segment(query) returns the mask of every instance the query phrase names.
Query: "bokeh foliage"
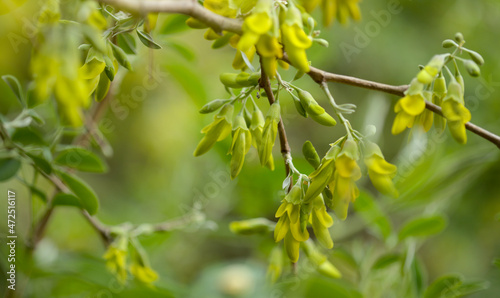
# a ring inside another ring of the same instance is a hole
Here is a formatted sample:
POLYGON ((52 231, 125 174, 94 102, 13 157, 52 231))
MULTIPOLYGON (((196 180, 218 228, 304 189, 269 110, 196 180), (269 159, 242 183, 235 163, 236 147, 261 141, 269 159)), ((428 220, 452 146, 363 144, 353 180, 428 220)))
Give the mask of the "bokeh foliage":
MULTIPOLYGON (((273 288, 262 287, 268 256, 274 244, 271 237, 233 235, 229 230, 230 221, 256 217, 273 218, 282 197, 280 190, 285 168, 277 157, 274 173, 259 166, 257 151, 251 150, 237 180, 229 180, 228 140, 218 144, 204 157, 194 159, 191 154, 201 136, 198 130, 210 121, 210 117, 200 117, 197 111, 209 100, 227 97, 217 77, 219 73, 232 71, 231 64, 234 51, 228 48, 212 50, 200 31, 192 31, 183 25, 183 16, 160 16, 154 38, 164 49, 154 52, 142 46, 133 61, 134 72, 127 73, 111 108, 104 117, 108 130, 104 132, 115 152, 108 161, 109 173, 99 175, 81 175, 95 190, 102 201, 98 216, 105 224, 157 222, 182 215, 199 204, 210 221, 203 227, 188 228, 166 234, 144 236, 141 240, 160 279, 153 290, 134 282, 121 287, 106 269, 101 257, 105 250, 97 235, 74 208, 66 207, 57 210, 34 257, 30 281, 23 292, 26 297, 96 296, 110 293, 118 297, 157 296, 198 297, 203 294, 212 297, 223 297, 243 288, 243 297, 260 297, 272 295, 287 297, 359 297, 420 297, 431 282, 442 276, 456 274, 445 281, 446 286, 462 292, 484 285, 474 281, 489 281, 489 288, 474 297, 496 297, 500 289, 500 270, 493 260, 500 258, 500 191, 499 187, 500 154, 494 146, 471 134, 467 146, 455 144, 450 136, 424 135, 390 135, 395 97, 337 84, 330 86, 337 101, 355 103, 359 110, 349 118, 356 128, 374 124, 377 128, 376 137, 388 160, 398 166, 397 186, 401 195, 397 200, 378 195, 366 178, 361 181, 363 191, 347 221, 335 221, 332 235, 335 245, 327 257, 345 274, 343 280, 335 281, 319 276, 306 262, 300 263, 297 277, 289 273, 273 288), (159 76, 159 84, 139 100, 130 97, 135 87, 141 87, 151 74, 159 76)), ((486 60, 480 80, 467 79, 466 100, 474 123, 498 133, 500 108, 499 59, 497 53, 500 4, 496 1, 401 1, 402 12, 391 15, 391 20, 348 60, 340 45, 344 42, 355 46, 355 37, 378 21, 374 15, 387 8, 387 1, 366 1, 361 3, 362 20, 347 27, 338 25, 322 30, 321 36, 330 42, 329 49, 314 46, 307 52, 314 64, 326 70, 392 84, 407 84, 418 70, 415 66, 426 63, 435 53, 442 52, 441 41, 459 31, 463 33, 471 47, 480 50, 486 60)), ((0 75, 13 74, 25 85, 29 80, 30 24, 39 8, 38 1, 28 1, 13 13, 0 16, 0 75)), ((304 140, 312 140, 322 157, 332 141, 342 135, 341 128, 331 129, 297 117, 291 100, 283 98, 284 120, 296 166, 305 172, 312 170, 300 153, 304 140)), ((26 187, 12 179, 0 185, 1 190, 16 189, 18 198, 18 235, 27 235, 30 227, 30 204, 26 187)), ((0 86, 2 116, 13 118, 21 108, 8 87, 3 82, 0 86)), ((317 85, 306 77, 296 83, 313 93, 321 104, 327 102, 317 85)), ((20 175, 31 176, 29 167, 22 167, 20 175)), ((42 210, 42 203, 35 198, 35 212, 42 210)), ((2 247, 2 273, 6 257, 2 247)), ((72 1, 61 1, 70 8, 72 1)), ((258 105, 267 106, 263 99, 258 105)))

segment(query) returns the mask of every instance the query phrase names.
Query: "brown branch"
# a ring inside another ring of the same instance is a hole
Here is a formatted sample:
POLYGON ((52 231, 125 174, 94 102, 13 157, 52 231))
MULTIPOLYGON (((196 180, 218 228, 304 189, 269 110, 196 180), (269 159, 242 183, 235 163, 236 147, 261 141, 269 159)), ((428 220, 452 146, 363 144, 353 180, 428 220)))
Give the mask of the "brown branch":
POLYGON ((162 12, 184 14, 192 17, 204 23, 208 26, 212 28, 217 32, 221 34, 223 30, 233 32, 237 34, 242 34, 242 21, 238 19, 228 18, 224 17, 204 8, 204 7, 198 4, 198 1, 176 1, 172 0, 160 1, 154 1, 148 0, 144 1, 138 0, 98 0, 102 3, 112 5, 126 11, 135 12, 143 14, 155 12, 158 13, 162 12))
MULTIPOLYGON (((285 164, 286 176, 290 175, 290 167, 287 161, 285 156, 289 154, 291 150, 288 142, 286 133, 284 125, 281 116, 278 125, 278 131, 280 143, 281 152, 285 160, 285 164)), ((270 80, 264 70, 262 66, 262 57, 259 56, 261 65, 261 74, 260 85, 264 90, 267 96, 270 105, 272 105, 275 101, 274 95, 270 84, 270 80)))
MULTIPOLYGON (((330 73, 313 67, 311 67, 309 73, 307 73, 315 82, 320 83, 328 81, 331 82, 336 82, 349 85, 383 92, 396 95, 401 97, 405 95, 404 93, 407 89, 408 85, 395 86, 383 84, 348 76, 330 73)), ((496 145, 500 150, 500 136, 494 134, 470 122, 465 124, 466 129, 487 140, 496 145)), ((426 101, 426 108, 431 111, 443 117, 442 108, 430 102, 426 101)), ((285 55, 284 61, 289 62, 285 55)))
POLYGON ((96 217, 92 216, 85 210, 82 211, 82 212, 84 216, 94 229, 98 232, 102 239, 106 247, 113 241, 113 237, 111 236, 110 229, 99 221, 96 217))
MULTIPOLYGON (((100 2, 118 7, 128 11, 143 13, 154 12, 164 12, 184 14, 196 18, 205 23, 219 32, 223 30, 238 34, 242 34, 242 24, 241 20, 224 17, 208 10, 197 4, 197 1, 180 1, 176 2, 172 0, 160 1, 118 0, 99 0, 100 2)), ((327 72, 317 68, 312 67, 308 74, 316 83, 329 82, 336 82, 349 85, 383 92, 403 97, 408 85, 394 86, 343 75, 327 72)), ((500 148, 500 136, 494 134, 470 122, 465 124, 466 129, 491 142, 500 148)), ((441 108, 429 102, 426 102, 426 108, 435 113, 442 116, 441 108)), ((290 63, 285 54, 283 60, 290 63)))

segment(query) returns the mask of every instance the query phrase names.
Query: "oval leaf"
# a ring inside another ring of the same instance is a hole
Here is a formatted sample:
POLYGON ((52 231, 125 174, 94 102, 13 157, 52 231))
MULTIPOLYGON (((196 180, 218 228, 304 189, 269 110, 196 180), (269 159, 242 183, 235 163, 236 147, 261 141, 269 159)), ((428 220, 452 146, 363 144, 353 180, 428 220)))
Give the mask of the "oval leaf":
POLYGON ((398 254, 387 254, 378 258, 375 262, 372 267, 373 270, 377 270, 385 268, 401 260, 401 256, 398 254))
POLYGON ((26 153, 26 154, 34 163, 34 164, 44 172, 50 175, 52 172, 52 167, 49 162, 42 157, 31 153, 26 153))
POLYGON ((162 47, 154 41, 150 35, 140 30, 136 30, 138 36, 141 42, 146 46, 153 49, 161 49, 162 47))
POLYGON ((68 187, 80 200, 82 208, 88 211, 88 213, 92 215, 96 213, 98 209, 99 204, 97 196, 93 190, 83 181, 75 176, 59 171, 58 175, 68 187))
POLYGON ((79 170, 80 171, 87 172, 102 173, 107 171, 107 167, 103 161, 96 155, 90 151, 82 148, 74 147, 76 148, 69 148, 62 151, 59 154, 55 159, 55 163, 64 166, 79 170))
POLYGON ((21 162, 19 160, 12 158, 3 158, 1 159, 0 160, 0 181, 4 181, 9 179, 13 177, 17 172, 21 166, 21 162))
POLYGON ((84 209, 84 207, 81 202, 79 198, 74 195, 70 194, 63 193, 59 193, 54 196, 54 197, 52 201, 52 205, 55 206, 73 206, 84 209))
POLYGON ((446 220, 442 216, 438 215, 437 216, 425 217, 415 219, 408 222, 405 225, 399 232, 399 239, 401 240, 405 239, 409 237, 424 237, 433 235, 437 234, 443 230, 446 226, 446 220))
POLYGON ((11 75, 5 75, 1 77, 10 88, 13 92, 23 107, 25 107, 26 106, 24 96, 22 92, 21 84, 19 82, 16 77, 15 77, 11 75))
POLYGON ((457 275, 449 275, 440 277, 433 282, 426 290, 424 294, 424 298, 429 298, 450 297, 457 297, 453 295, 453 294, 457 288, 461 286, 463 281, 461 276, 457 275))

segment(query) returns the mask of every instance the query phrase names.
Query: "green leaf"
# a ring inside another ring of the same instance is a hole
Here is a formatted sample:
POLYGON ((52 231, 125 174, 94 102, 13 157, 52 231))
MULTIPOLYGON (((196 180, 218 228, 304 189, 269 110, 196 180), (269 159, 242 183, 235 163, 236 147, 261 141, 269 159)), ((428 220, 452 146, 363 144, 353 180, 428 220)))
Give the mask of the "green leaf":
POLYGON ((228 44, 230 40, 234 35, 233 33, 227 33, 222 36, 222 37, 215 40, 212 44, 212 49, 218 49, 223 47, 228 44))
POLYGON ((110 43, 114 57, 116 58, 120 65, 121 65, 127 69, 132 71, 132 67, 129 60, 128 59, 127 55, 123 49, 112 43, 110 43))
POLYGON ((405 239, 409 237, 425 237, 437 234, 441 232, 446 226, 446 221, 444 217, 439 215, 434 216, 418 218, 410 221, 405 224, 399 233, 399 239, 401 240, 405 239))
POLYGON ((186 20, 190 17, 188 16, 178 14, 174 14, 167 17, 160 30, 159 31, 160 34, 164 34, 165 35, 179 33, 187 30, 191 28, 186 25, 186 20))
POLYGON ((58 175, 68 187, 80 200, 83 209, 87 210, 89 214, 93 215, 97 212, 99 204, 97 196, 93 190, 85 182, 73 175, 60 171, 58 171, 58 175))
POLYGON ((22 91, 21 85, 17 78, 11 75, 6 75, 2 76, 2 78, 5 82, 11 89, 23 107, 26 107, 25 98, 22 91))
POLYGON ((21 166, 21 162, 19 160, 12 158, 4 158, 0 159, 0 181, 5 181, 11 178, 16 175, 17 171, 19 170, 21 166))
POLYGON ((410 268, 411 272, 412 283, 413 289, 415 293, 415 297, 421 297, 424 290, 424 280, 425 280, 423 268, 421 262, 416 258, 414 258, 410 268))
POLYGON ((347 298, 360 298, 364 296, 346 282, 340 281, 333 281, 315 278, 311 278, 307 280, 304 298, 305 297, 324 297, 347 298))
POLYGON ((496 258, 498 259, 495 259, 493 263, 494 263, 494 265, 498 267, 500 270, 500 258, 496 258))
POLYGON ((487 281, 477 281, 475 282, 468 282, 461 285, 456 290, 460 295, 456 297, 460 297, 468 295, 487 289, 489 286, 489 282, 487 281))
POLYGON ((146 46, 153 49, 161 49, 162 47, 154 41, 150 35, 140 30, 136 30, 137 32, 137 34, 141 42, 146 46))
POLYGON ((392 253, 390 254, 386 254, 378 258, 375 262, 372 267, 372 270, 377 270, 385 268, 401 260, 401 255, 399 254, 392 253))
POLYGON ((380 207, 370 194, 365 192, 361 192, 359 196, 354 203, 354 207, 355 209, 365 221, 369 224, 369 228, 377 234, 381 235, 385 240, 389 237, 392 231, 392 226, 390 221, 386 215, 382 211, 380 207))
POLYGON ((41 135, 36 131, 29 127, 20 127, 22 128, 17 128, 14 132, 11 138, 14 142, 18 143, 25 146, 31 145, 40 146, 45 146, 46 144, 41 135))
POLYGON ((457 297, 456 289, 460 287, 463 282, 463 278, 458 275, 447 275, 438 278, 426 289, 423 297, 426 298, 452 297, 457 297))
POLYGON ((73 206, 84 209, 84 207, 82 203, 79 198, 72 194, 63 193, 59 193, 54 196, 54 197, 52 201, 52 205, 55 206, 73 206))
POLYGON ((170 41, 168 43, 168 47, 174 50, 178 53, 184 58, 188 61, 194 61, 196 57, 195 53, 188 47, 185 45, 181 43, 170 41))
POLYGON ((204 104, 207 96, 204 84, 202 82, 199 74, 186 66, 177 63, 175 64, 165 64, 164 66, 169 73, 174 77, 195 102, 195 104, 200 106, 204 104))
POLYGON ((32 197, 37 197, 42 201, 45 203, 47 202, 47 198, 44 192, 43 192, 39 189, 33 186, 30 186, 30 190, 32 195, 32 197))
POLYGON ((50 163, 44 158, 40 156, 30 153, 26 153, 27 156, 33 161, 35 165, 39 168, 45 173, 50 175, 52 172, 52 167, 50 163))
POLYGON ((127 33, 122 33, 118 35, 117 36, 117 43, 119 47, 123 49, 125 53, 133 55, 133 54, 137 54, 136 49, 136 43, 135 39, 131 34, 127 33))
POLYGON ((55 163, 64 166, 79 170, 80 171, 89 172, 102 173, 107 171, 107 167, 103 161, 96 155, 92 152, 88 150, 82 148, 76 147, 63 149, 55 159, 55 163))
POLYGON ((34 110, 32 109, 27 109, 29 110, 25 110, 27 115, 29 115, 36 123, 40 125, 44 125, 45 123, 44 119, 34 110))

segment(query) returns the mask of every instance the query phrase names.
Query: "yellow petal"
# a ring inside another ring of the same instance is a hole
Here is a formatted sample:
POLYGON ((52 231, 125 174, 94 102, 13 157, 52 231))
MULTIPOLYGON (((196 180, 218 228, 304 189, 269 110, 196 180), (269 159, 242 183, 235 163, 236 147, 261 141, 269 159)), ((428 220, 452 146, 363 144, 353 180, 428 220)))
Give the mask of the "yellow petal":
POLYGON ((298 262, 299 256, 299 252, 300 242, 295 240, 291 234, 292 233, 288 233, 285 237, 285 248, 288 256, 290 260, 294 263, 298 262))
POLYGON ((276 242, 278 242, 282 240, 285 236, 289 230, 290 224, 287 216, 283 216, 282 218, 281 216, 275 227, 274 234, 274 238, 276 242))
POLYGON ((420 94, 415 94, 417 95, 408 95, 400 99, 401 109, 408 114, 414 116, 421 114, 425 109, 425 101, 424 97, 420 94))
POLYGON ((308 238, 309 240, 309 234, 307 230, 308 229, 302 229, 300 223, 300 221, 299 221, 295 223, 290 223, 290 231, 294 239, 301 242, 306 241, 308 238))
POLYGON ((402 132, 408 127, 412 127, 414 120, 415 117, 410 115, 403 111, 400 111, 396 116, 392 128, 392 134, 396 135, 402 132))

